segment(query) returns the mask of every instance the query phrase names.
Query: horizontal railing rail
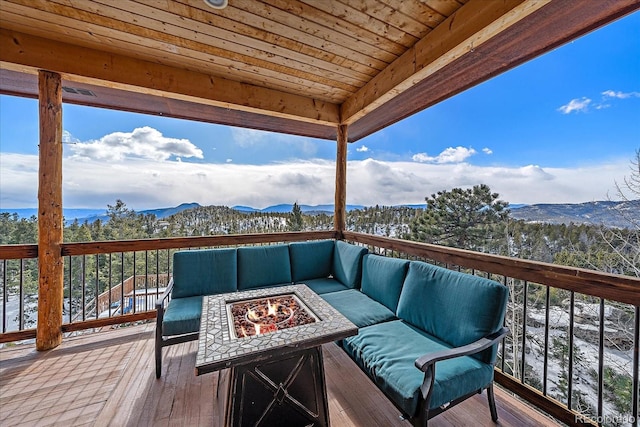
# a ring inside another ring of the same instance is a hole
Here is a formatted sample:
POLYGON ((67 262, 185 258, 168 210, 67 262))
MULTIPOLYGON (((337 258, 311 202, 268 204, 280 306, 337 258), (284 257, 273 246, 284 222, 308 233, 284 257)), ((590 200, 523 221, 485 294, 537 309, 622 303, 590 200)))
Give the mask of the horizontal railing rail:
POLYGON ((342 236, 345 240, 383 248, 388 251, 396 251, 444 263, 506 276, 538 283, 550 284, 554 287, 602 298, 609 299, 632 305, 640 305, 640 278, 606 273, 586 269, 483 253, 460 249, 352 232, 344 232, 342 236))
POLYGON ((182 249, 208 247, 248 245, 266 243, 272 243, 336 238, 337 234, 335 231, 312 231, 307 232, 262 233, 250 234, 226 235, 149 239, 91 242, 75 243, 66 243, 61 245, 61 252, 63 256, 115 253, 163 249, 182 249))

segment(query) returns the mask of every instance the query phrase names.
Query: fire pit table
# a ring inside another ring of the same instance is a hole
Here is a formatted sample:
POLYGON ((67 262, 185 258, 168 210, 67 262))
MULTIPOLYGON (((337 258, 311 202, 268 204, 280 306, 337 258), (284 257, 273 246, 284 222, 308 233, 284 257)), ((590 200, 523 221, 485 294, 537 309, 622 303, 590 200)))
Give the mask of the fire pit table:
POLYGON ((321 344, 342 339, 357 334, 357 327, 305 285, 294 285, 204 296, 198 350, 196 358, 196 375, 220 371, 217 394, 222 426, 301 426, 328 426, 329 422, 321 344))

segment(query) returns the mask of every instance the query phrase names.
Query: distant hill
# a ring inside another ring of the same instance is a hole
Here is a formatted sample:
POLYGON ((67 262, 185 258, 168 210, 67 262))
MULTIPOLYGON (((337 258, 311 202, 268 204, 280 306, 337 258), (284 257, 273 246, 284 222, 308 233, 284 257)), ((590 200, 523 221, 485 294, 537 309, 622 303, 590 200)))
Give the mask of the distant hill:
MULTIPOLYGON (((523 205, 510 205, 512 218, 524 221, 557 224, 601 224, 611 227, 626 228, 631 226, 625 218, 632 218, 640 224, 640 200, 626 202, 599 201, 576 204, 545 204, 523 205)), ((67 225, 77 219, 80 223, 87 222, 91 223, 99 219, 103 221, 107 220, 106 209, 64 209, 63 214, 67 225)), ((155 215, 160 220, 185 210, 203 207, 196 202, 179 204, 179 206, 137 211, 138 213, 155 215)), ((293 204, 279 204, 260 209, 240 205, 230 208, 245 213, 291 213, 293 204)), ((334 211, 334 204, 322 205, 300 205, 302 212, 310 215, 322 213, 332 215, 334 211)), ((19 218, 29 218, 37 215, 37 208, 23 208, 19 209, 0 209, 0 213, 17 214, 19 218)), ((347 205, 347 211, 365 209, 364 205, 347 205)), ((417 209, 425 209, 425 204, 403 205, 401 206, 417 209)))
MULTIPOLYGON (((63 215, 66 221, 68 222, 78 218, 86 218, 94 216, 103 215, 106 213, 106 209, 87 209, 82 208, 78 209, 63 209, 63 215)), ((0 209, 0 213, 17 214, 19 218, 23 218, 27 219, 33 216, 38 216, 37 208, 3 209, 0 209)))
MULTIPOLYGON (((234 206, 231 208, 243 212, 252 212, 275 213, 290 213, 293 208, 293 204, 279 204, 266 207, 267 208, 260 209, 244 206, 234 206)), ((334 204, 325 204, 323 205, 299 205, 302 212, 310 214, 315 213, 320 213, 333 214, 334 210, 334 204)), ((347 211, 358 209, 363 209, 364 205, 347 205, 346 207, 347 211)))
POLYGON ((556 224, 601 224, 609 227, 626 228, 632 226, 626 218, 633 218, 636 224, 640 223, 640 199, 627 202, 599 201, 576 204, 538 204, 515 207, 511 206, 511 216, 516 219, 524 220, 530 222, 536 222, 556 224))

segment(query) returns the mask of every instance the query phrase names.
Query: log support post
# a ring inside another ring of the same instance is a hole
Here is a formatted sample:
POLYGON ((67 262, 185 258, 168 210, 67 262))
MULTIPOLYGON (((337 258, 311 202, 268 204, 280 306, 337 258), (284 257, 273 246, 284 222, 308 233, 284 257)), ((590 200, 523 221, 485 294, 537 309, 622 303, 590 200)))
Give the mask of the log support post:
POLYGON ((347 142, 348 138, 347 129, 347 125, 339 125, 337 135, 336 178, 334 212, 334 230, 341 234, 345 229, 346 225, 346 191, 347 159, 347 142))
POLYGON ((40 70, 38 79, 39 89, 39 175, 38 198, 38 267, 39 275, 37 332, 36 333, 36 347, 38 351, 48 350, 59 345, 62 340, 63 278, 63 262, 61 254, 61 245, 63 241, 62 178, 62 83, 60 74, 40 70))

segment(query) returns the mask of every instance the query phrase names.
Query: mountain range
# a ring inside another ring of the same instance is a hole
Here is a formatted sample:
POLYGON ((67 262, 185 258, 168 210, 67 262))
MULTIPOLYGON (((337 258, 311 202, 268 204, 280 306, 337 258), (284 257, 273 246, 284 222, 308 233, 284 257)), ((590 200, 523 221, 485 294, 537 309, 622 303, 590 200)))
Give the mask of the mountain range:
MULTIPOLYGON (((636 224, 640 224, 640 199, 629 201, 598 201, 575 204, 552 204, 510 205, 512 218, 525 221, 558 224, 568 224, 572 222, 576 224, 602 224, 606 226, 623 228, 631 226, 629 219, 636 224)), ((105 209, 64 209, 65 222, 70 223, 77 219, 80 222, 92 222, 98 219, 104 220, 108 219, 105 209)), ((185 210, 200 207, 199 203, 183 203, 178 206, 138 211, 142 214, 152 214, 161 219, 185 210)), ((247 206, 235 206, 231 207, 239 212, 252 213, 256 212, 265 213, 291 213, 293 204, 279 204, 260 209, 247 206)), ((323 213, 332 215, 334 208, 331 203, 321 205, 299 205, 304 214, 316 214, 323 213)), ((0 213, 17 214, 19 218, 29 218, 37 215, 37 208, 9 209, 1 208, 0 213)), ((366 208, 362 205, 346 205, 347 211, 366 208)), ((425 204, 403 205, 404 206, 424 210, 425 204)))

